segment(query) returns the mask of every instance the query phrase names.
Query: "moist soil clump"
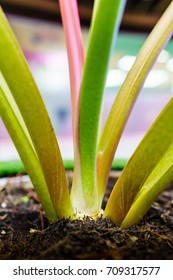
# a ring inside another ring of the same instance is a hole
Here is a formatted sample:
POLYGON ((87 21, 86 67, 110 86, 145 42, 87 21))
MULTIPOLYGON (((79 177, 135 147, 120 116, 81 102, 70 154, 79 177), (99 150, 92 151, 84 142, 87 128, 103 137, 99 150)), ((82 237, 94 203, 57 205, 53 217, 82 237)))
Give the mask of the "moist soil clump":
MULTIPOLYGON (((110 220, 100 218, 96 220, 86 217, 80 220, 75 220, 63 219, 50 224, 43 212, 37 196, 32 188, 31 184, 22 177, 15 179, 9 179, 5 185, 0 185, 0 259, 49 259, 70 260, 75 259, 79 260, 86 259, 90 260, 95 259, 121 259, 126 260, 157 259, 161 260, 168 259, 173 260, 173 193, 171 183, 160 195, 156 203, 154 203, 140 224, 134 225, 127 229, 121 229, 110 220)), ((111 176, 109 181, 110 189, 115 181, 111 176)), ((106 193, 103 206, 106 202, 108 194, 106 193)))

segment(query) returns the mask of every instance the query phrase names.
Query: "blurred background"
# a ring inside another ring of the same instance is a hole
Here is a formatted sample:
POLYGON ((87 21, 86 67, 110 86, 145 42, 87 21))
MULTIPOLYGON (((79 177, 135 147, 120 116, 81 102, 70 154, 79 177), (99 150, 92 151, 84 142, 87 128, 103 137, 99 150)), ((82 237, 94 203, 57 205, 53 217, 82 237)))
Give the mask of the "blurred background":
MULTIPOLYGON (((0 0, 1 5, 9 20, 11 26, 21 46, 48 110, 59 141, 61 151, 64 159, 73 159, 73 151, 71 125, 71 117, 69 83, 68 66, 64 35, 61 23, 58 0, 0 0)), ((125 78, 127 73, 132 65, 136 56, 147 36, 163 12, 171 1, 167 0, 127 0, 127 4, 121 25, 120 32, 112 57, 108 74, 105 91, 103 115, 105 119, 116 96, 118 89, 125 78)), ((125 129, 116 156, 117 159, 127 159, 132 153, 142 137, 153 121, 167 102, 172 97, 173 91, 173 42, 172 39, 161 53, 156 64, 150 73, 139 96, 125 129)), ((1 120, 0 121, 0 162, 9 161, 18 159, 18 155, 1 120)), ((92 12, 93 0, 78 0, 84 45, 87 48, 89 26, 92 12)))

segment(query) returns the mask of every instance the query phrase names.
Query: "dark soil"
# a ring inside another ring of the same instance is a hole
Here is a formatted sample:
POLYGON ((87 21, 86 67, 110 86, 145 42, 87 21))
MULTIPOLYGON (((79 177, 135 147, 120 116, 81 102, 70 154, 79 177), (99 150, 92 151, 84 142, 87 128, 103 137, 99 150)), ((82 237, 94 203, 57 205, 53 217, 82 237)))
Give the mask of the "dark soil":
MULTIPOLYGON (((127 260, 156 259, 162 260, 165 259, 173 260, 173 189, 171 185, 161 194, 156 203, 154 203, 143 220, 139 225, 135 225, 127 229, 121 229, 108 219, 99 219, 95 221, 86 217, 85 219, 72 221, 65 219, 53 223, 49 223, 43 213, 37 197, 35 193, 28 182, 23 182, 23 177, 19 177, 16 184, 16 179, 8 179, 8 181, 4 186, 0 186, 0 259, 57 259, 61 260, 84 259, 129 259, 127 260)), ((113 181, 110 177, 110 186, 113 181)))

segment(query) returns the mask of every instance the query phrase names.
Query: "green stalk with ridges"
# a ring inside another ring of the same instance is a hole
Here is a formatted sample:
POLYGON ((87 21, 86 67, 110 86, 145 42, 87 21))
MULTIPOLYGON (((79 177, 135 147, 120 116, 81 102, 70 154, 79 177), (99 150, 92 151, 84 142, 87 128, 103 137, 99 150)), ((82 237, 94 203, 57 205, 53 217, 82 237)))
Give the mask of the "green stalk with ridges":
POLYGON ((95 12, 94 20, 91 31, 86 57, 82 82, 81 86, 80 97, 79 129, 79 143, 80 151, 82 195, 78 196, 78 192, 75 193, 77 203, 76 208, 80 211, 89 214, 96 214, 100 207, 101 202, 98 193, 96 178, 96 162, 99 121, 103 95, 107 72, 110 57, 112 49, 119 27, 120 20, 123 12, 125 1, 103 0, 98 2, 97 9, 95 12))
POLYGON ((98 152, 99 163, 98 170, 98 179, 99 189, 102 194, 103 189, 104 190, 111 166, 117 146, 130 113, 142 86, 150 70, 161 51, 168 40, 172 33, 173 27, 173 2, 172 2, 162 16, 147 39, 140 51, 138 55, 134 64, 128 74, 123 84, 120 89, 109 114, 102 134, 99 141, 98 152))
POLYGON ((31 141, 28 137, 27 129, 24 124, 21 117, 17 107, 5 82, 1 74, 0 77, 0 115, 4 123, 5 124, 13 142, 14 143, 25 166, 25 168, 29 175, 42 204, 44 209, 47 216, 51 221, 56 220, 56 213, 54 209, 44 177, 36 154, 33 148, 31 141))
POLYGON ((146 213, 152 204, 157 198, 159 195, 172 180, 173 178, 173 142, 151 173, 143 185, 143 186, 134 201, 126 216, 121 225, 121 227, 128 227, 135 223, 138 223, 141 219, 146 213))
POLYGON ((71 216, 72 210, 65 172, 59 148, 57 142, 55 134, 40 94, 28 67, 24 57, 15 37, 3 13, 2 9, 0 9, 0 69, 7 83, 24 121, 29 133, 42 169, 52 202, 58 217, 71 216))
MULTIPOLYGON (((147 201, 150 196, 150 202, 155 200, 155 199, 158 194, 167 184, 161 184, 158 190, 156 189, 158 176, 164 178, 165 182, 169 182, 171 178, 169 173, 167 178, 165 173, 169 172, 171 165, 172 171, 171 175, 173 178, 173 170, 171 160, 169 146, 173 152, 172 143, 173 145, 173 130, 172 126, 173 114, 173 99, 172 97, 168 104, 160 114, 143 139, 130 159, 114 187, 106 207, 104 215, 105 217, 109 217, 120 226, 123 222, 123 227, 127 226, 131 223, 126 216, 135 201, 137 196, 141 201, 141 206, 140 207, 144 213, 148 210, 147 205, 147 201), (148 197, 143 195, 143 185, 145 190, 146 185, 149 191, 148 197), (157 176, 153 179, 152 171, 157 176), (151 186, 149 189, 148 187, 147 180, 151 186), (167 154, 165 151, 169 151, 169 158, 167 154)), ((136 213, 133 219, 136 223, 139 219, 140 213, 135 205, 136 213)), ((133 215, 129 214, 130 220, 133 215)))

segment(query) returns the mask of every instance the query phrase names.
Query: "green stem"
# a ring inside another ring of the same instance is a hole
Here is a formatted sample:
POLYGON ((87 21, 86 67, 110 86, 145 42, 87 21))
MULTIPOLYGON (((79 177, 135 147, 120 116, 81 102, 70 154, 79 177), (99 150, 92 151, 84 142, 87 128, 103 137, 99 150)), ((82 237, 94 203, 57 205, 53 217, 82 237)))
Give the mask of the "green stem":
POLYGON ((54 130, 52 126, 46 109, 41 96, 33 78, 23 54, 14 35, 1 8, 0 10, 0 69, 6 81, 21 114, 33 143, 34 148, 38 157, 52 201, 54 207, 58 217, 70 216, 72 210, 66 176, 61 155, 54 130))
POLYGON ((98 174, 99 188, 102 193, 104 190, 111 166, 118 143, 130 113, 142 86, 149 72, 160 52, 168 40, 172 33, 173 29, 173 1, 171 3, 165 12, 162 16, 149 36, 140 51, 132 68, 128 74, 125 80, 118 93, 117 97, 114 102, 104 127, 104 129, 99 141, 98 152, 98 158, 99 162, 98 169, 98 174))
MULTIPOLYGON (((171 99, 162 111, 153 124, 140 143, 125 167, 122 173, 114 187, 106 207, 104 215, 110 217, 115 222, 120 225, 123 223, 123 227, 130 225, 133 217, 133 222, 137 222, 142 215, 139 215, 146 212, 151 204, 147 204, 154 201, 158 194, 165 186, 162 176, 167 184, 171 179, 170 174, 167 177, 166 173, 170 171, 170 166, 172 166, 172 160, 173 150, 172 146, 173 140, 173 131, 172 127, 173 111, 173 97, 171 99), (131 207, 137 211, 131 215, 130 212, 131 207), (141 204, 134 202, 139 200, 136 198, 139 198, 141 204), (161 178, 160 185, 159 184, 159 178, 161 178), (135 207, 132 207, 134 203, 135 207), (129 219, 128 221, 127 215, 129 219)), ((172 170, 172 177, 173 175, 173 167, 172 170)))
POLYGON ((81 177, 77 184, 72 191, 74 193, 73 198, 73 204, 77 211, 91 215, 95 215, 100 209, 101 200, 98 194, 96 171, 96 161, 98 137, 99 124, 102 101, 108 66, 113 44, 119 28, 120 20, 125 2, 126 1, 114 0, 109 0, 109 5, 107 0, 98 1, 98 5, 91 30, 88 48, 87 50, 86 59, 81 87, 80 98, 79 130, 80 164, 81 162, 81 177))
POLYGON ((37 157, 29 139, 26 133, 26 129, 23 129, 23 125, 20 124, 20 120, 18 119, 16 114, 14 111, 14 101, 13 104, 13 108, 10 104, 6 96, 9 96, 10 92, 7 93, 7 86, 5 92, 2 87, 2 76, 0 82, 1 82, 0 89, 0 114, 3 121, 16 147, 25 166, 26 170, 30 177, 33 184, 42 204, 44 209, 47 216, 50 220, 56 220, 57 216, 53 206, 45 180, 37 157))

